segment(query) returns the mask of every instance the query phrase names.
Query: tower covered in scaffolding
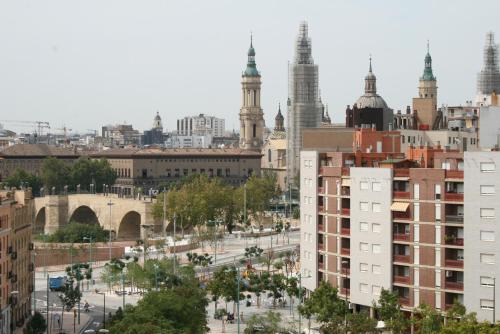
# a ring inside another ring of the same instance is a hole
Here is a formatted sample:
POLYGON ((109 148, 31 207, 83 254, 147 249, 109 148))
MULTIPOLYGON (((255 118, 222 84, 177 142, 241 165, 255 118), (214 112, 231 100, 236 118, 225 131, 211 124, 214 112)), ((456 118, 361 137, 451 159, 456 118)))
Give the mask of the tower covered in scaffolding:
POLYGON ((484 49, 484 62, 482 70, 478 73, 477 86, 477 97, 476 102, 480 105, 486 105, 490 104, 491 96, 493 94, 498 94, 500 91, 500 72, 498 60, 498 45, 494 43, 494 32, 488 32, 486 36, 486 43, 484 49))
POLYGON ((293 179, 299 172, 300 151, 302 147, 302 130, 305 128, 312 128, 321 126, 322 116, 322 105, 319 97, 318 80, 318 65, 315 65, 312 56, 311 40, 308 35, 308 26, 306 22, 301 22, 299 32, 296 42, 294 62, 289 65, 289 88, 288 113, 288 181, 293 183, 293 179))

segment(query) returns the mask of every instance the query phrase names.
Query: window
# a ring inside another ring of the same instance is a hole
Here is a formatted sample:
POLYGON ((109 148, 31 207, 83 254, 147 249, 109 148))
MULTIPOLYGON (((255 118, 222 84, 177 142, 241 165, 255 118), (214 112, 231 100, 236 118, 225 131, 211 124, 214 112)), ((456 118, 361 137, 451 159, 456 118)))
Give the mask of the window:
POLYGON ((368 190, 368 182, 366 181, 360 181, 360 190, 368 190))
POLYGON ((436 221, 440 221, 441 219, 441 204, 435 204, 435 219, 436 221))
POLYGON ((481 185, 480 188, 480 194, 483 195, 494 195, 495 193, 495 187, 492 185, 481 185))
POLYGON ((480 171, 483 172, 494 172, 495 170, 495 164, 492 162, 481 162, 480 165, 480 171))
POLYGON ((480 262, 484 264, 495 264, 495 259, 494 254, 481 253, 480 256, 480 262))
POLYGON ((368 284, 364 283, 360 283, 359 288, 360 286, 360 292, 363 293, 368 293, 368 284))
POLYGON ((482 241, 486 241, 491 242, 495 241, 495 233, 492 231, 480 231, 480 240, 482 241))
POLYGON ((368 264, 366 263, 360 263, 360 272, 367 272, 368 270, 368 264))
POLYGON ((360 202, 360 211, 367 212, 368 210, 368 202, 360 202))
POLYGON ((372 211, 375 212, 381 212, 381 204, 379 203, 372 203, 372 211))
POLYGON ((379 182, 373 182, 372 185, 372 191, 376 191, 377 192, 381 191, 381 183, 379 182))
POLYGON ((360 222, 360 231, 364 232, 367 231, 368 231, 368 223, 366 222, 360 222))
POLYGON ((360 245, 360 251, 364 252, 368 252, 368 247, 369 249, 368 243, 361 242, 360 245))
POLYGON ((439 184, 435 184, 435 198, 436 200, 440 200, 441 198, 441 185, 439 184))
POLYGON ((376 264, 372 265, 372 272, 375 274, 381 274, 381 266, 379 265, 374 265, 376 264))
POLYGON ((372 288, 372 294, 374 295, 378 295, 376 296, 380 295, 381 289, 381 287, 376 285, 373 285, 372 288))
POLYGON ((256 136, 256 124, 253 124, 253 138, 257 137, 256 136))
POLYGON ((272 162, 272 153, 271 149, 268 149, 268 162, 272 162))
POLYGON ((379 244, 373 244, 372 247, 372 253, 375 254, 379 254, 381 251, 381 245, 379 244))
POLYGON ((481 208, 480 211, 480 216, 481 218, 490 219, 495 218, 495 209, 493 208, 481 208))
POLYGON ((381 225, 378 223, 373 223, 372 226, 372 232, 375 233, 380 233, 381 231, 381 225))
POLYGON ((490 287, 494 286, 495 283, 493 278, 492 277, 482 276, 480 278, 480 282, 481 286, 486 286, 490 287))
POLYGON ((486 299, 481 299, 480 301, 480 305, 481 309, 489 310, 493 310, 494 309, 494 305, 492 300, 486 299))

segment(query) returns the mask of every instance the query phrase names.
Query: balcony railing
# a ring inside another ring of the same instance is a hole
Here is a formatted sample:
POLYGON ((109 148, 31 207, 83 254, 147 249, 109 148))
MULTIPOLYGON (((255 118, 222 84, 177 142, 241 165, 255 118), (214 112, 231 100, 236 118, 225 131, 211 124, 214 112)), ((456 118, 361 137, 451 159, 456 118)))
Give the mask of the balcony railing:
POLYGON ((396 241, 410 241, 410 236, 411 235, 407 234, 394 233, 393 235, 393 239, 396 241))
POLYGON ((444 240, 446 245, 464 246, 464 240, 463 238, 459 238, 453 237, 445 236, 444 240))
POLYGON ((347 275, 351 274, 350 273, 350 268, 348 267, 341 267, 341 271, 340 274, 344 276, 347 275))
POLYGON ((408 212, 393 212, 393 219, 402 220, 410 220, 411 218, 410 213, 408 212))
POLYGON ((324 269, 324 262, 319 262, 318 265, 319 270, 320 269, 324 269))
POLYGON ((318 208, 318 212, 324 212, 324 206, 323 205, 319 205, 318 208))
POLYGON ((350 174, 350 168, 348 167, 342 167, 341 172, 343 177, 344 176, 349 176, 350 174))
POLYGON ((324 243, 319 243, 318 246, 318 250, 323 251, 324 251, 325 248, 324 243))
POLYGON ((394 275, 393 280, 395 283, 410 284, 410 276, 404 276, 394 275))
POLYGON ((320 194, 324 194, 324 187, 318 187, 318 193, 320 194))
POLYGON ((341 214, 344 215, 350 215, 350 208, 342 208, 341 210, 341 214))
POLYGON ((410 263, 410 255, 399 255, 395 254, 394 257, 394 262, 397 262, 410 263))
POLYGON ((462 193, 456 193, 446 192, 444 197, 446 201, 461 202, 463 202, 464 198, 464 194, 462 193))
POLYGON ((344 295, 349 295, 350 293, 350 288, 341 288, 340 291, 341 294, 344 295))
POLYGON ((325 225, 323 224, 318 224, 318 231, 323 232, 325 232, 325 225))
POLYGON ((463 268, 464 261, 462 260, 449 259, 445 259, 445 266, 450 267, 463 268))
POLYGON ((408 306, 410 305, 410 301, 409 297, 399 297, 399 304, 402 305, 408 306))
POLYGON ((410 197, 410 192, 406 191, 393 191, 393 197, 396 198, 405 199, 409 199, 410 197))
POLYGON ((409 177, 409 169, 394 169, 393 171, 394 177, 409 177))
POLYGON ((445 281, 445 287, 446 289, 459 290, 463 290, 464 285, 463 282, 451 281, 445 281))
POLYGON ((445 178, 463 179, 464 177, 464 171, 462 170, 446 170, 445 173, 445 178))
POLYGON ((462 223, 464 222, 464 218, 463 215, 446 215, 445 218, 447 223, 462 223))
POLYGON ((341 230, 341 234, 344 235, 350 235, 350 228, 342 227, 341 230))
POLYGON ((344 196, 350 196, 350 188, 346 187, 342 187, 341 190, 341 195, 344 196))
POLYGON ((350 248, 348 248, 342 247, 341 250, 341 254, 344 255, 350 255, 350 248))

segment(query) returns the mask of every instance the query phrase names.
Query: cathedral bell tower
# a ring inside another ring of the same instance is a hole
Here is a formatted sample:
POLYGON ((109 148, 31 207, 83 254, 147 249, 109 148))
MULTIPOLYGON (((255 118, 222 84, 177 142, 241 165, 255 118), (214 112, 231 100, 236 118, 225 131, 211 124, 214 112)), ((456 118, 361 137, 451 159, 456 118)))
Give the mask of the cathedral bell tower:
POLYGON ((261 94, 261 76, 257 69, 255 61, 255 51, 253 47, 253 42, 251 37, 251 43, 248 52, 248 59, 247 66, 242 75, 242 106, 239 113, 240 121, 240 137, 239 146, 241 149, 260 150, 263 144, 263 135, 265 126, 265 122, 263 116, 263 111, 261 107, 260 92, 261 94))

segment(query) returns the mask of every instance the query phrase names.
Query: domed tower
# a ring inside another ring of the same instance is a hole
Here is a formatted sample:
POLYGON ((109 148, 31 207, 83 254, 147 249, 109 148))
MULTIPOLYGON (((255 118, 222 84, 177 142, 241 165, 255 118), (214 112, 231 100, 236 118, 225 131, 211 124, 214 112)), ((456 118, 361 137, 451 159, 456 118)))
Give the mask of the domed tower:
POLYGON ((494 104, 492 101, 492 94, 496 95, 500 93, 500 73, 498 55, 498 46, 495 42, 493 32, 488 32, 486 36, 486 44, 483 52, 484 62, 482 70, 478 73, 477 80, 477 92, 476 101, 477 105, 481 106, 494 104))
POLYGON ((278 114, 276 115, 275 120, 275 126, 274 131, 284 132, 285 131, 284 122, 284 118, 281 112, 280 103, 279 105, 278 114))
POLYGON ((156 129, 163 129, 161 117, 160 116, 158 111, 156 115, 154 118, 153 127, 151 128, 156 129))
POLYGON ((425 129, 431 129, 436 128, 437 108, 437 83, 436 78, 433 74, 432 65, 432 59, 429 50, 429 43, 427 43, 427 53, 424 60, 424 71, 419 80, 419 97, 413 99, 413 110, 417 111, 419 127, 425 129))
POLYGON ((260 104, 261 82, 261 76, 257 69, 255 59, 255 51, 253 47, 253 40, 251 36, 251 43, 248 52, 248 59, 247 66, 242 75, 242 106, 239 113, 240 121, 240 138, 239 147, 243 149, 260 150, 263 144, 263 134, 265 126, 263 111, 260 104))

